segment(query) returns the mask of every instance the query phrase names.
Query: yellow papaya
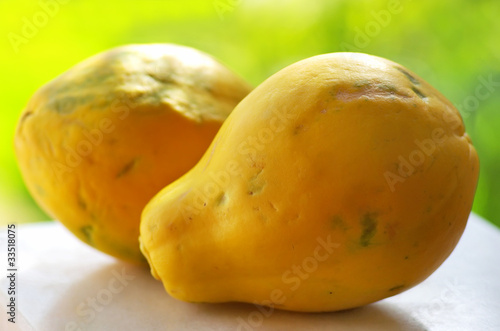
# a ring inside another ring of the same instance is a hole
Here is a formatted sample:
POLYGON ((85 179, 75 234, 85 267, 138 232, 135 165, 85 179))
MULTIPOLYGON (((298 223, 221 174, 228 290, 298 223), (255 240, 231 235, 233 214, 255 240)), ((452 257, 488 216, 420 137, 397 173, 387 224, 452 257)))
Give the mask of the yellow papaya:
POLYGON ((144 206, 159 190, 185 173, 200 159, 223 122, 236 104, 252 90, 247 83, 209 55, 191 48, 172 44, 146 44, 121 46, 98 54, 78 64, 42 87, 32 96, 21 116, 15 136, 15 148, 20 169, 28 189, 41 207, 50 215, 59 220, 80 239, 103 252, 128 261, 146 263, 138 244, 140 215, 144 206))
POLYGON ((141 248, 149 262, 154 276, 162 281, 169 294, 178 299, 193 302, 220 302, 237 301, 261 304, 287 310, 313 312, 341 310, 361 306, 405 291, 426 279, 451 253, 462 234, 471 209, 478 176, 478 156, 465 130, 460 114, 446 98, 416 74, 392 61, 360 53, 332 53, 306 59, 289 66, 270 77, 243 99, 228 118, 203 157, 192 170, 158 193, 144 209, 141 222, 141 248))

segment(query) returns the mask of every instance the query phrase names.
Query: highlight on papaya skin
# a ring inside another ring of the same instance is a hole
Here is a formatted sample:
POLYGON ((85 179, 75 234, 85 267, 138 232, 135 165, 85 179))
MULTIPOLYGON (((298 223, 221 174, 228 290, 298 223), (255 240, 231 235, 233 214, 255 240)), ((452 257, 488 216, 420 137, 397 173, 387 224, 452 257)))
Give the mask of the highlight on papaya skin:
POLYGON ((309 58, 286 67, 263 82, 241 101, 224 123, 202 158, 189 172, 160 191, 147 205, 142 213, 140 235, 141 249, 149 262, 154 276, 162 281, 167 292, 176 299, 192 302, 223 302, 236 301, 262 304, 285 310, 311 312, 343 310, 368 304, 410 289, 430 276, 452 252, 463 232, 470 212, 478 177, 478 156, 466 133, 459 113, 445 97, 416 74, 392 61, 360 53, 332 53, 309 58), (429 154, 413 165, 414 171, 402 173, 401 158, 415 161, 417 142, 427 144, 429 154), (298 267, 315 271, 297 285, 298 267), (322 239, 331 250, 331 255, 321 255, 317 238, 322 239), (270 294, 280 293, 278 302, 270 302, 270 294), (315 250, 323 260, 312 261, 315 250), (402 177, 403 181, 395 181, 388 173, 402 177))
POLYGON ((40 88, 31 98, 20 118, 15 137, 15 148, 18 164, 29 191, 40 206, 50 215, 61 222, 80 239, 95 248, 126 261, 146 264, 138 243, 140 215, 147 202, 163 187, 181 176, 196 164, 207 148, 223 122, 239 101, 251 91, 249 84, 209 55, 189 47, 171 44, 145 44, 121 46, 96 55, 78 64, 40 88))

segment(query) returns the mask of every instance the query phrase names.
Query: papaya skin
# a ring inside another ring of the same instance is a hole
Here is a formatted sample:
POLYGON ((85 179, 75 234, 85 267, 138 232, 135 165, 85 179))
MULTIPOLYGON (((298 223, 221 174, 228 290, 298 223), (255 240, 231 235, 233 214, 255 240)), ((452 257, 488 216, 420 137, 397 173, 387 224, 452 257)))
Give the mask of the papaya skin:
POLYGON ((193 302, 223 302, 236 301, 260 304, 286 310, 308 312, 336 311, 362 306, 405 291, 420 283, 435 271, 451 253, 463 233, 471 208, 478 177, 478 156, 465 130, 460 114, 447 99, 417 75, 398 64, 382 58, 358 53, 332 53, 306 59, 283 69, 262 83, 239 104, 228 118, 201 160, 192 170, 157 194, 144 209, 141 222, 141 248, 150 263, 153 275, 162 281, 167 292, 177 299, 193 302))
POLYGON ((250 86, 211 56, 191 48, 172 44, 146 44, 121 46, 96 55, 78 64, 39 89, 30 100, 21 116, 15 137, 15 149, 19 166, 27 187, 39 205, 52 217, 59 220, 80 239, 93 247, 118 258, 135 263, 147 263, 140 251, 138 242, 140 215, 145 205, 159 190, 185 173, 200 159, 228 115, 240 100, 250 92, 250 86))

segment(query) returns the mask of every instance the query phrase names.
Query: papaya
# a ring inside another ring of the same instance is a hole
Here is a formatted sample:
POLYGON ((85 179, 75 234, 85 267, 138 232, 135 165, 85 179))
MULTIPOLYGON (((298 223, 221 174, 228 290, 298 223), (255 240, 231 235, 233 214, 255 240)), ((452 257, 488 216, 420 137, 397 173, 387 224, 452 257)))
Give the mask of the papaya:
POLYGON ((240 100, 250 92, 251 86, 222 64, 209 55, 189 47, 171 44, 124 45, 102 52, 83 61, 37 90, 28 103, 20 118, 14 140, 18 164, 27 187, 38 204, 52 217, 60 221, 81 240, 101 251, 127 261, 147 264, 139 248, 139 226, 142 209, 157 192, 192 168, 205 152, 223 122, 240 100))
POLYGON ((191 170, 159 192, 147 205, 142 213, 140 235, 141 249, 149 261, 153 276, 159 279, 172 297, 189 302, 248 302, 285 310, 308 312, 336 311, 362 306, 405 291, 420 283, 435 271, 451 253, 462 235, 470 212, 478 177, 478 156, 465 129, 459 112, 443 95, 417 75, 401 65, 386 59, 361 53, 330 53, 309 58, 286 67, 263 82, 241 101, 225 122, 202 158, 191 170))

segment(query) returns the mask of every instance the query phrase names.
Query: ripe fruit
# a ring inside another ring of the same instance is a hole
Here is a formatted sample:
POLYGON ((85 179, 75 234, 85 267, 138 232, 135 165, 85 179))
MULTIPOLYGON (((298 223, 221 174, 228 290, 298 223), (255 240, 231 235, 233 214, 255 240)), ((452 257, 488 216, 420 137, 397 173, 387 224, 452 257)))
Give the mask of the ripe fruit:
POLYGON ((361 306, 407 290, 427 278, 450 254, 463 232, 471 207, 478 176, 478 156, 466 133, 459 112, 440 93, 413 73, 396 63, 370 55, 351 53, 335 53, 313 57, 294 64, 273 75, 248 95, 229 116, 204 156, 192 170, 157 194, 143 211, 141 225, 141 249, 150 262, 153 275, 162 280, 167 291, 174 297, 185 301, 204 302, 240 301, 261 304, 294 311, 332 311, 361 306), (412 169, 406 168, 401 159, 409 160, 412 169))
POLYGON ((83 241, 102 251, 125 260, 145 262, 138 245, 140 214, 146 203, 163 187, 181 176, 197 162, 212 140, 224 120, 236 105, 250 90, 250 86, 221 64, 208 55, 191 48, 167 44, 123 46, 101 53, 82 62, 38 90, 29 102, 20 119, 15 138, 15 147, 19 165, 27 186, 36 200, 45 211, 59 220, 83 241))

